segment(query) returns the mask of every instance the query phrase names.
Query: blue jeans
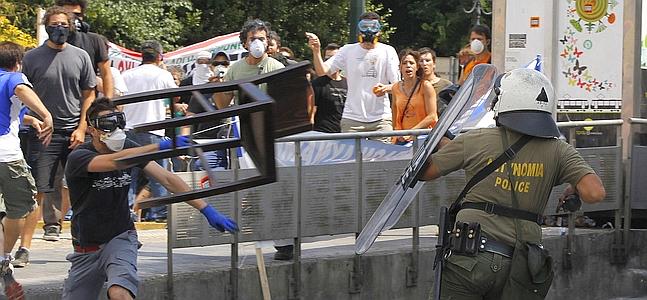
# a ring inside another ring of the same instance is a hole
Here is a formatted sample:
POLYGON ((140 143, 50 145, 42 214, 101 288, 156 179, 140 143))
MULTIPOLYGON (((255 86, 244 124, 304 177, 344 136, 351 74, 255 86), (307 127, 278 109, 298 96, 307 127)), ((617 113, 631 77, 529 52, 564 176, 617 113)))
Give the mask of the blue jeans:
MULTIPOLYGON (((156 144, 159 143, 162 137, 146 132, 135 132, 131 130, 126 132, 127 138, 135 142, 140 145, 156 144)), ((129 190, 128 198, 130 207, 134 204, 138 189, 137 184, 137 180, 140 170, 139 168, 134 168, 131 173, 132 181, 129 190)), ((155 180, 149 177, 149 186, 153 197, 160 197, 168 195, 168 192, 165 187, 155 180)), ((146 218, 147 220, 162 219, 167 217, 167 207, 165 206, 151 207, 149 213, 146 218)), ((165 159, 156 161, 159 165, 166 169, 168 168, 168 160, 165 159)))

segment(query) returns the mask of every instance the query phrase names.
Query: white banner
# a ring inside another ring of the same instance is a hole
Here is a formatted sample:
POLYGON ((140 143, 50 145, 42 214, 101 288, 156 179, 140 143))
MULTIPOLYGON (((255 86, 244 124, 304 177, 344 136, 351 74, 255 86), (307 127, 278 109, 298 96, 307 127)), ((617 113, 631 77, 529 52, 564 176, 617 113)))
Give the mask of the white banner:
POLYGON ((552 79, 556 85, 557 96, 561 105, 584 110, 609 109, 619 109, 621 105, 622 79, 623 12, 623 0, 596 1, 580 0, 559 1, 559 14, 556 40, 554 42, 558 44, 556 77, 552 79))
MULTIPOLYGON (((189 75, 193 69, 197 54, 201 51, 208 51, 213 55, 221 51, 226 53, 232 62, 237 60, 244 56, 242 54, 247 52, 242 46, 239 40, 239 33, 236 32, 221 36, 215 37, 205 41, 181 48, 175 51, 164 54, 164 63, 168 66, 180 66, 189 75)), ((141 62, 141 54, 135 51, 130 50, 109 42, 109 56, 111 61, 111 65, 122 72, 125 70, 138 66, 141 62)))

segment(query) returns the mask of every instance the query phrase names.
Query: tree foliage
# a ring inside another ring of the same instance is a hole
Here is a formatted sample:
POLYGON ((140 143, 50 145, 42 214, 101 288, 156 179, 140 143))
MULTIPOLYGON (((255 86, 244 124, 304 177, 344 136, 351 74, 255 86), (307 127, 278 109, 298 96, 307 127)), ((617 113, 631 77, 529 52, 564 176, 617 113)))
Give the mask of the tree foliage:
MULTIPOLYGON (((350 0, 259 0, 239 1, 217 0, 90 0, 85 19, 91 24, 92 31, 105 35, 109 40, 131 49, 137 49, 142 41, 150 39, 160 40, 167 51, 231 32, 238 32, 247 19, 258 18, 271 23, 273 28, 282 38, 283 45, 292 48, 298 57, 309 58, 310 54, 304 32, 313 32, 319 36, 323 45, 332 42, 343 44, 356 39, 349 36, 349 29, 356 21, 349 21, 350 0)), ((418 0, 366 0, 366 10, 376 11, 384 18, 383 39, 397 48, 429 46, 436 49, 440 56, 454 55, 467 41, 468 30, 474 22, 474 13, 470 16, 462 10, 472 8, 473 0, 452 0, 440 1, 418 0)), ((35 35, 35 15, 37 6, 47 7, 53 4, 55 0, 0 0, 0 15, 9 16, 10 23, 28 34, 35 35)), ((491 7, 491 0, 478 0, 488 11, 491 7)), ((490 16, 481 16, 482 23, 490 24, 490 16)))
POLYGON ((8 41, 16 43, 26 48, 32 48, 36 47, 37 43, 36 39, 30 35, 22 31, 15 26, 4 16, 0 16, 0 42, 4 41, 8 41))
MULTIPOLYGON (((475 14, 469 15, 464 12, 472 7, 472 0, 453 0, 439 1, 417 0, 382 0, 383 5, 392 11, 393 15, 388 21, 397 28, 391 39, 391 43, 397 48, 412 47, 412 48, 429 47, 436 50, 440 56, 448 56, 455 55, 461 47, 468 43, 468 31, 475 22, 475 14)), ((491 24, 491 16, 481 15, 481 23, 491 24)), ((488 1, 483 0, 480 2, 489 5, 488 1)), ((485 8, 490 12, 490 5, 485 8)))
POLYGON ((157 40, 161 42, 165 49, 170 50, 178 47, 183 36, 190 35, 199 26, 200 12, 194 9, 191 2, 187 0, 177 0, 171 1, 149 0, 128 1, 124 0, 92 0, 86 12, 86 18, 90 23, 93 31, 103 34, 111 41, 132 49, 137 49, 144 40, 157 40))

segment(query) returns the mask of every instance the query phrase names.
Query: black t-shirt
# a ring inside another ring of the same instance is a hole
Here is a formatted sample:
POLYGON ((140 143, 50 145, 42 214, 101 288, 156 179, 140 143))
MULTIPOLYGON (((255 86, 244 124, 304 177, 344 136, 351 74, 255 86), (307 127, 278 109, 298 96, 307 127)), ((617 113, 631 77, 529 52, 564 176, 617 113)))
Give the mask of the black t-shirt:
POLYGON ((314 121, 314 130, 319 132, 334 133, 341 132, 340 120, 342 116, 343 110, 347 95, 347 82, 345 78, 339 81, 335 81, 328 76, 321 76, 312 81, 312 86, 314 91, 315 103, 317 108, 314 121))
MULTIPOLYGON (((224 122, 220 119, 214 121, 202 123, 197 124, 194 128, 193 132, 194 138, 203 139, 207 139, 224 138, 228 136, 227 131, 228 127, 222 125, 224 122)), ((192 96, 188 107, 188 111, 195 114, 206 112, 206 111, 198 101, 192 96)), ((214 94, 203 94, 212 107, 215 109, 215 106, 211 102, 211 96, 214 94)))
MULTIPOLYGON (((193 76, 192 75, 185 78, 180 81, 179 87, 192 85, 192 80, 193 76)), ((184 103, 189 104, 192 97, 192 95, 191 94, 181 95, 180 98, 179 103, 184 103)))
MULTIPOLYGON (((71 234, 74 242, 84 246, 105 244, 113 238, 124 232, 135 228, 132 220, 128 203, 128 192, 131 181, 131 175, 132 168, 107 172, 92 173, 87 171, 88 165, 93 158, 99 154, 91 142, 81 145, 69 154, 65 171, 73 213, 71 234)), ((127 139, 124 148, 136 147, 139 145, 127 139)), ((142 168, 148 163, 144 163, 136 167, 142 168)))
POLYGON ((98 63, 109 60, 108 50, 107 39, 101 35, 96 33, 88 32, 76 32, 70 35, 67 42, 73 45, 86 51, 90 57, 92 63, 93 69, 98 75, 98 63))

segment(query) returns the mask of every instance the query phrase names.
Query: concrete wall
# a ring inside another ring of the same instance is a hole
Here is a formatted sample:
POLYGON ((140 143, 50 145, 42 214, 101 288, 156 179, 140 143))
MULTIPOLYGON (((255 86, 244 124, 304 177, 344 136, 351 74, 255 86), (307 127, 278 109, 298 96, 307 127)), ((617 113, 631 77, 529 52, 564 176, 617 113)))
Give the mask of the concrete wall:
MULTIPOLYGON (((562 252, 566 244, 564 237, 553 237, 545 239, 545 245, 553 255, 556 274, 548 299, 611 299, 617 297, 647 297, 647 250, 647 231, 632 231, 632 245, 628 262, 621 266, 609 264, 613 234, 609 231, 589 231, 580 233, 575 238, 575 251, 571 270, 562 269, 562 252)), ((431 269, 434 253, 427 239, 420 253, 418 284, 413 287, 406 287, 406 271, 411 261, 411 252, 404 250, 384 250, 376 251, 362 257, 362 269, 364 276, 360 293, 349 293, 350 281, 350 274, 353 264, 353 256, 335 256, 319 259, 305 259, 302 263, 302 289, 301 299, 426 299, 432 285, 433 273, 431 269)), ((229 299, 231 294, 229 290, 229 271, 220 269, 194 273, 175 275, 175 299, 229 299)), ((267 270, 273 299, 287 299, 290 292, 289 278, 292 271, 292 263, 272 262, 267 270)), ((257 270, 254 266, 240 269, 239 278, 239 299, 262 299, 257 270)), ((166 292, 166 276, 161 275, 143 279, 140 288, 140 299, 171 299, 166 292)), ((30 293, 30 299, 50 299, 59 297, 60 289, 43 287, 41 294, 30 293)))

